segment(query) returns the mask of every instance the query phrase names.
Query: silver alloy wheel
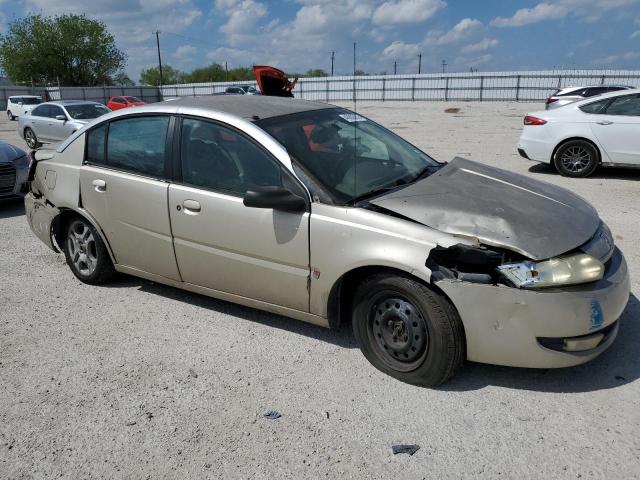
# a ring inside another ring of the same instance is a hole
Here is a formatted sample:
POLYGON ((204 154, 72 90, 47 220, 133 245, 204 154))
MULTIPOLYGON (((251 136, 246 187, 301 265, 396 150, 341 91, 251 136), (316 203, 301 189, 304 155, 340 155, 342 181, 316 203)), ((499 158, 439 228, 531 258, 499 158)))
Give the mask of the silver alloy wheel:
POLYGON ((562 165, 568 172, 579 173, 585 170, 590 164, 592 159, 591 154, 585 147, 578 145, 567 148, 562 154, 560 160, 562 165))
POLYGON ((34 132, 30 129, 27 129, 24 134, 25 140, 27 144, 30 148, 35 149, 37 146, 37 139, 34 132))
POLYGON ((97 264, 97 251, 95 239, 92 232, 86 223, 77 219, 71 225, 68 231, 67 241, 69 256, 77 272, 83 276, 90 276, 95 271, 97 264))

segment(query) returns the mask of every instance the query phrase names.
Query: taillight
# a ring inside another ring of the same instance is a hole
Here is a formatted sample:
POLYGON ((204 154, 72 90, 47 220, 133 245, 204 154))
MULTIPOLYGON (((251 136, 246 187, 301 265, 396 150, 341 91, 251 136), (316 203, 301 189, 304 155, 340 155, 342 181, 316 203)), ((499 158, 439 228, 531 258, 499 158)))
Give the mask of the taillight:
POLYGON ((547 123, 547 121, 543 119, 536 117, 528 115, 524 117, 524 125, 543 125, 547 123))
POLYGON ((560 99, 556 98, 548 97, 545 102, 547 105, 555 102, 559 100, 560 99))

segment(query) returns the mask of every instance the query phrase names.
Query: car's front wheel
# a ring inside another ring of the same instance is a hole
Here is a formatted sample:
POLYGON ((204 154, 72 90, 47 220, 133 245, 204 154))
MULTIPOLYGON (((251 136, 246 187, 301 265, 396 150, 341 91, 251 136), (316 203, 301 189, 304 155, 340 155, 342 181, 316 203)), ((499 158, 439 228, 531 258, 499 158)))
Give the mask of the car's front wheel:
POLYGON ((104 243, 95 228, 87 221, 80 217, 75 217, 67 225, 64 241, 64 250, 66 261, 75 276, 83 282, 94 285, 104 283, 110 279, 115 273, 111 259, 104 243))
POLYGON ((465 357, 465 343, 463 325, 456 310, 445 296, 412 277, 388 274, 377 274, 364 281, 355 293, 352 323, 355 336, 365 357, 378 369, 404 382, 427 387, 435 387, 451 378, 462 364, 465 357))
POLYGON ((14 119, 17 118, 13 115, 11 111, 7 110, 7 116, 10 121, 16 120, 14 119))
POLYGON ((562 145, 557 151, 554 162, 557 170, 561 175, 571 177, 586 177, 592 174, 596 169, 598 165, 598 153, 595 147, 588 142, 581 140, 573 140, 562 145))
POLYGON ((38 140, 35 133, 32 129, 27 127, 24 131, 24 137, 25 141, 29 148, 34 149, 38 148, 42 145, 41 144, 38 140))

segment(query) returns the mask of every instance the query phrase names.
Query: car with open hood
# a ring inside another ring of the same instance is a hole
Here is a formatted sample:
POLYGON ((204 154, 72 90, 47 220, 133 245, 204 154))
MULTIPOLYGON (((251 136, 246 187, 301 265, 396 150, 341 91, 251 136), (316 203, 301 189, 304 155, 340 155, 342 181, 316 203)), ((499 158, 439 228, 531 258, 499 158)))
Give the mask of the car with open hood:
POLYGON ((354 112, 328 104, 264 96, 211 96, 185 99, 114 112, 81 129, 54 150, 36 151, 25 202, 28 221, 34 233, 53 250, 63 252, 73 274, 84 283, 101 284, 119 272, 332 328, 349 323, 365 357, 377 368, 405 382, 433 387, 449 379, 466 360, 521 367, 567 367, 591 360, 610 346, 618 333, 618 320, 629 298, 629 279, 625 259, 595 209, 582 198, 562 188, 461 158, 443 164, 378 124, 354 112))

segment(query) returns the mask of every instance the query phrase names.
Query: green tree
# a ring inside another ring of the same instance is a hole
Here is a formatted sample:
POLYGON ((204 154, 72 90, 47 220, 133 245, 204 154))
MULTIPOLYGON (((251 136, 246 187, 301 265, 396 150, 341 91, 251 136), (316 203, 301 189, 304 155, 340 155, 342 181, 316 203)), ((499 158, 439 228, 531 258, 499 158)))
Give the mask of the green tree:
POLYGON ((127 75, 123 72, 120 72, 113 77, 113 82, 112 80, 113 85, 117 86, 130 87, 135 85, 135 82, 127 75))
POLYGON ((111 84, 113 77, 126 66, 126 55, 116 47, 114 37, 108 32, 104 23, 78 15, 71 14, 52 17, 45 17, 41 15, 32 15, 11 23, 6 34, 0 36, 0 66, 14 83, 35 83, 39 84, 56 83, 74 86, 83 85, 87 86, 111 84))
POLYGON ((307 77, 327 77, 329 76, 327 72, 322 69, 310 69, 302 76, 307 77))
POLYGON ((199 83, 225 81, 232 81, 255 80, 252 69, 247 67, 239 67, 226 70, 224 65, 215 63, 208 66, 195 69, 191 72, 185 75, 185 79, 186 83, 199 83))
MULTIPOLYGON (((186 74, 183 72, 174 68, 169 65, 163 65, 162 70, 162 84, 167 85, 183 83, 188 83, 185 79, 186 74)), ((160 80, 159 67, 153 67, 142 70, 140 77, 140 83, 144 85, 159 86, 160 84, 160 80)))

